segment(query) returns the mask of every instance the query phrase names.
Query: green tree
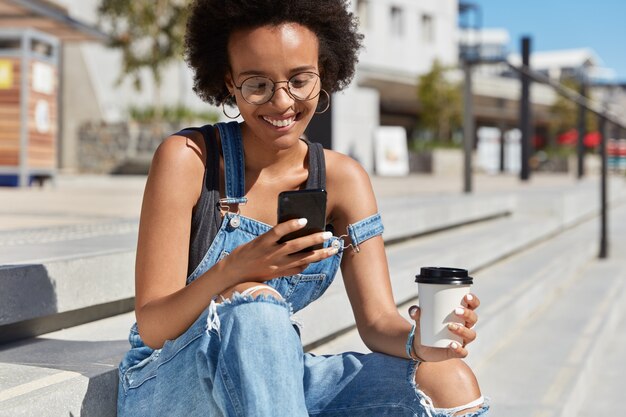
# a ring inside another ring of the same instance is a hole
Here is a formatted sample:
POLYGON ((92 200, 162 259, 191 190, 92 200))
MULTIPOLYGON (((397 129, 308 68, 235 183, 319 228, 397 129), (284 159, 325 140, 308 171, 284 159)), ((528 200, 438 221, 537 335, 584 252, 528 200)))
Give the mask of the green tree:
POLYGON ((185 26, 187 18, 189 0, 100 0, 98 9, 101 27, 111 36, 109 46, 120 49, 122 53, 122 68, 118 84, 127 77, 131 78, 136 89, 141 91, 142 85, 141 74, 142 70, 150 70, 155 86, 155 106, 157 119, 162 108, 160 93, 162 81, 162 71, 170 62, 181 59, 183 50, 185 26))
POLYGON ((450 82, 446 77, 446 68, 442 66, 438 60, 435 60, 430 71, 419 77, 417 89, 417 95, 419 103, 421 109, 418 124, 420 128, 433 132, 435 140, 445 143, 450 143, 452 140, 452 133, 461 126, 462 120, 461 98, 460 85, 450 82))

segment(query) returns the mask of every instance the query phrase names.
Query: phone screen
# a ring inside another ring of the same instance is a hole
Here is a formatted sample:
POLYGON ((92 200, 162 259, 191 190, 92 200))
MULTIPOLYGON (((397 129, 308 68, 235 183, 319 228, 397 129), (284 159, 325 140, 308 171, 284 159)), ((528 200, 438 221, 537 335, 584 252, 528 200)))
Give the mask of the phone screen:
MULTIPOLYGON (((306 190, 287 191, 279 193, 278 202, 278 223, 294 219, 303 218, 307 218, 307 223, 305 227, 289 234, 285 236, 278 241, 280 243, 296 238, 325 230, 326 208, 326 191, 322 189, 310 189, 306 190)), ((320 244, 313 248, 307 248, 307 250, 322 248, 320 244)))

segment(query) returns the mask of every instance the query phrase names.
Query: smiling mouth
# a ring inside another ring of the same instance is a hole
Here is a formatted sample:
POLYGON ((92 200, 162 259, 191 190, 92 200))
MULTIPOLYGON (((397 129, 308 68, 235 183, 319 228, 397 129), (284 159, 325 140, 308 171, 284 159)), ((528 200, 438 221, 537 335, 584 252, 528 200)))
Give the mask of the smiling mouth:
POLYGON ((269 117, 263 116, 262 119, 273 126, 278 128, 282 128, 290 126, 298 119, 298 115, 295 115, 288 118, 280 119, 274 119, 269 117))

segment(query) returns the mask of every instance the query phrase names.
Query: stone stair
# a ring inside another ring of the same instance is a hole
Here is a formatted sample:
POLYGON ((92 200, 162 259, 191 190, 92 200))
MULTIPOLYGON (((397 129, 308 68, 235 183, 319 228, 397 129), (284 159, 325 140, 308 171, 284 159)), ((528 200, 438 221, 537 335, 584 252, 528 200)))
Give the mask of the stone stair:
MULTIPOLYGON (((619 204, 610 211, 610 259, 598 260, 598 218, 591 217, 495 263, 473 271, 475 282, 473 291, 481 297, 480 320, 476 327, 479 337, 469 348, 468 361, 478 376, 484 394, 492 398, 492 415, 519 417, 556 417, 622 415, 622 380, 626 370, 623 359, 626 354, 626 340, 620 326, 626 316, 626 204, 619 204)), ((312 350, 316 354, 335 353, 350 350, 367 351, 356 331, 352 330, 312 350)), ((407 318, 406 309, 418 301, 413 299, 398 307, 407 318)), ((429 246, 428 238, 420 243, 429 246)))
MULTIPOLYGON (((512 295, 516 302, 507 301, 505 306, 519 315, 520 308, 532 301, 534 305, 530 312, 513 321, 506 317, 507 326, 497 329, 492 319, 481 328, 482 345, 473 363, 484 392, 493 397, 493 413, 497 415, 535 417, 596 416, 619 415, 621 411, 622 394, 618 387, 626 369, 621 358, 626 354, 626 347, 620 325, 626 313, 626 222, 616 219, 626 219, 626 207, 621 206, 610 212, 615 220, 611 232, 613 245, 610 260, 598 260, 594 255, 585 262, 574 257, 582 256, 569 247, 567 254, 561 253, 561 263, 578 263, 577 267, 568 266, 563 270, 546 265, 545 281, 551 281, 549 285, 537 282, 530 284, 523 294, 512 295), (603 377, 613 374, 613 384, 603 377), (612 358, 608 358, 605 352, 611 352, 612 358), (491 332, 485 331, 491 325, 491 332)), ((481 313, 492 318, 496 310, 487 308, 481 313)))
MULTIPOLYGON (((19 262, 0 267, 0 339, 13 341, 0 346, 0 416, 115 416, 117 364, 127 348, 127 330, 134 320, 132 311, 132 272, 135 226, 130 220, 112 225, 99 225, 99 232, 70 230, 54 234, 48 248, 71 247, 69 253, 44 257, 46 242, 39 243, 38 254, 22 255, 19 262), (30 290, 18 285, 26 281, 40 286, 30 290), (48 303, 38 301, 38 294, 48 294, 48 303), (99 253, 97 241, 104 242, 99 253), (70 325, 68 329, 49 332, 70 325)), ((482 298, 480 331, 481 337, 472 348, 472 362, 481 377, 488 374, 491 358, 506 350, 501 346, 514 338, 515 329, 524 324, 595 256, 597 199, 590 198, 590 189, 572 187, 566 190, 538 193, 473 195, 385 198, 379 205, 386 227, 385 237, 395 297, 401 309, 412 302, 418 293, 412 276, 424 265, 452 265, 469 268, 477 278, 475 290, 482 298), (569 262, 557 261, 566 251, 569 262)), ((323 351, 355 349, 354 319, 339 275, 324 297, 298 314, 305 324, 303 342, 308 349, 323 351)), ((618 205, 626 194, 621 183, 611 189, 612 200, 618 205)), ((18 241, 20 231, 3 237, 18 241)), ((14 248, 14 255, 23 253, 14 248)))

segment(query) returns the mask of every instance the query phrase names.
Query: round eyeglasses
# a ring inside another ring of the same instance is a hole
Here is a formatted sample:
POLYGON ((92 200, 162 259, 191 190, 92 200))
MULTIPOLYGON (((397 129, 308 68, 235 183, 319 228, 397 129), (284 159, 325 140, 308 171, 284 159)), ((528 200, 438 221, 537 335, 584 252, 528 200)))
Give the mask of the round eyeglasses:
POLYGON ((296 100, 301 101, 306 101, 311 100, 319 96, 321 88, 320 78, 318 74, 311 72, 303 72, 294 75, 286 81, 274 81, 267 77, 261 76, 254 76, 244 79, 240 86, 234 85, 241 93, 244 100, 250 104, 259 105, 266 103, 271 100, 274 94, 277 90, 276 85, 282 83, 286 83, 289 95, 296 100))

